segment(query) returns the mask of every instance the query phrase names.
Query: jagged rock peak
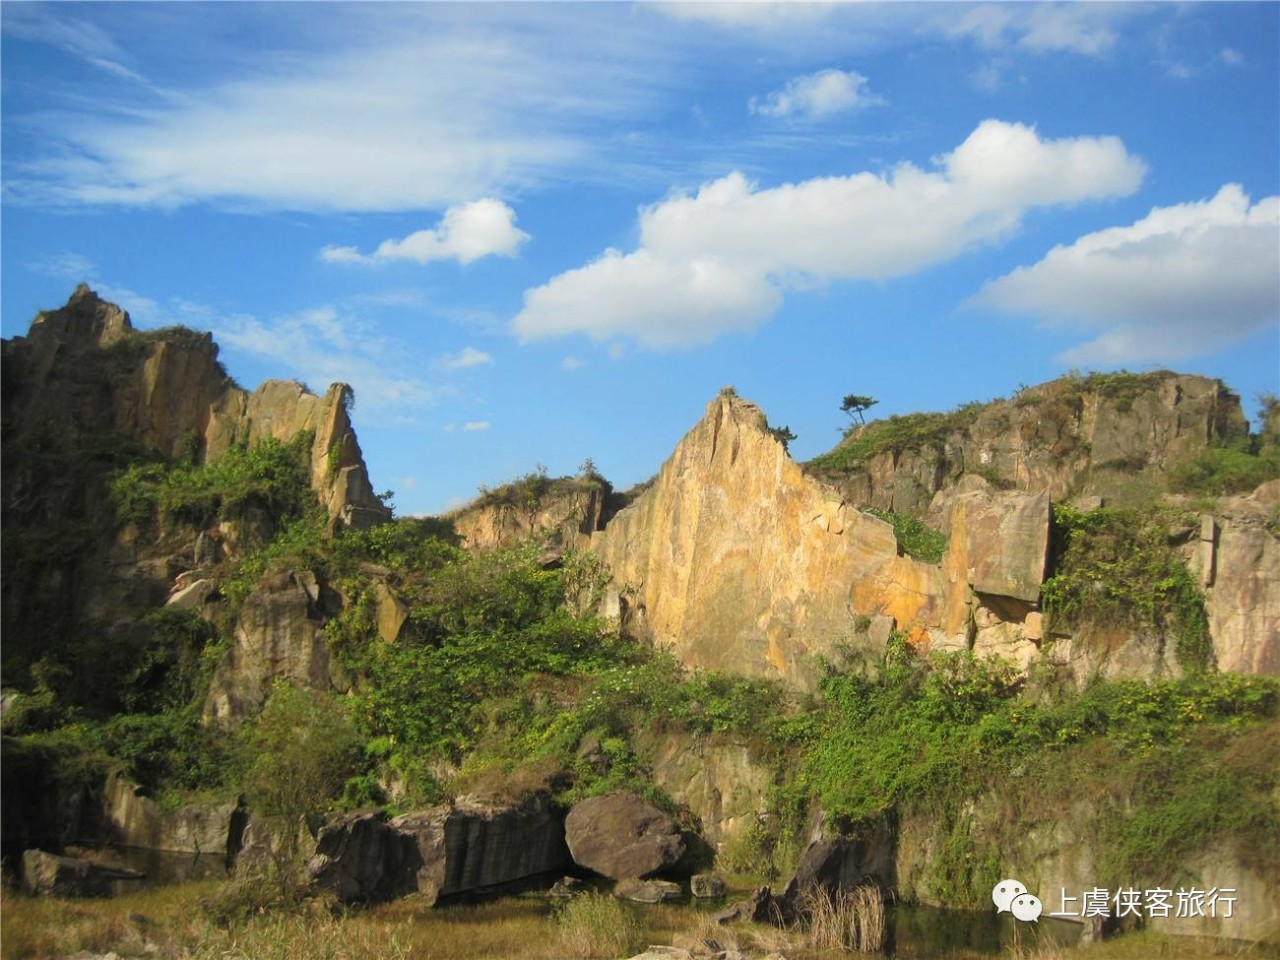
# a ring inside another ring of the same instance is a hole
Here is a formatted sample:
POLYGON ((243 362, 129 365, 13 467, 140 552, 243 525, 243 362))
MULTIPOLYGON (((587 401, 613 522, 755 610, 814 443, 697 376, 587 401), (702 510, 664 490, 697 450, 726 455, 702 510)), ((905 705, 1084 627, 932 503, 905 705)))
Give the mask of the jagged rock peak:
POLYGON ((34 340, 46 339, 71 342, 91 342, 99 346, 107 346, 125 339, 134 330, 128 313, 116 304, 104 300, 85 283, 80 283, 62 308, 51 311, 42 311, 33 319, 28 336, 34 340))
POLYGON ((712 421, 726 418, 743 427, 755 429, 763 433, 768 431, 768 422, 764 411, 757 405, 739 396, 732 386, 725 386, 707 406, 705 418, 712 421))

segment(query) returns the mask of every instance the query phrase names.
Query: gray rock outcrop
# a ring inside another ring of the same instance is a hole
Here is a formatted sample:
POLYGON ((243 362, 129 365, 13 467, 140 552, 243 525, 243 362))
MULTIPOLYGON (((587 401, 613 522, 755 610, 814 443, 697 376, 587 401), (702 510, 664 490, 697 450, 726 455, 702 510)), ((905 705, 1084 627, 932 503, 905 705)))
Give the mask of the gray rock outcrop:
POLYGON ((319 885, 334 892, 342 901, 381 900, 412 893, 430 902, 461 894, 486 892, 513 883, 563 870, 571 864, 560 817, 539 797, 518 805, 492 804, 472 798, 460 798, 454 803, 408 813, 388 821, 381 811, 354 813, 330 819, 317 835, 316 854, 308 864, 308 874, 319 885))
POLYGON ((173 810, 161 811, 153 799, 143 795, 139 787, 120 774, 108 775, 103 793, 103 809, 107 839, 112 843, 125 846, 184 853, 230 855, 236 839, 234 826, 239 804, 234 800, 214 805, 188 804, 173 810))

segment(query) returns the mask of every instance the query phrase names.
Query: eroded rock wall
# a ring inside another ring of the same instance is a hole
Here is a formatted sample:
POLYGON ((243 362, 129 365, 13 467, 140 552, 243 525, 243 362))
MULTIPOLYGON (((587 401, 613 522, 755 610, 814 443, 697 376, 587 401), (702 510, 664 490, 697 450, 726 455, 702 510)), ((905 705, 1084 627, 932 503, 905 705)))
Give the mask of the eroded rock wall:
MULTIPOLYGON (((967 475, 980 475, 1012 489, 1046 493, 1056 501, 1079 495, 1112 494, 1135 477, 1158 476, 1174 462, 1197 454, 1211 442, 1245 436, 1249 430, 1238 400, 1218 379, 1164 372, 1138 375, 1122 374, 1096 379, 1069 377, 1021 390, 1013 399, 997 401, 951 415, 952 426, 939 440, 882 452, 847 470, 832 474, 815 461, 815 469, 852 501, 902 513, 921 514, 929 510, 935 496, 967 475)), ((859 433, 854 433, 845 443, 857 442, 859 433)))
POLYGON ((462 545, 468 549, 489 550, 513 546, 535 536, 548 538, 550 546, 558 549, 583 547, 588 543, 591 535, 603 525, 608 491, 603 483, 592 478, 565 478, 547 481, 546 491, 524 487, 520 481, 499 489, 452 514, 450 518, 462 545))
POLYGON ((689 666, 774 677, 805 686, 813 681, 816 654, 834 659, 849 645, 878 653, 890 628, 901 629, 921 646, 968 649, 982 617, 992 621, 986 643, 1025 660, 1037 650, 1038 634, 1024 623, 1035 610, 1044 573, 1049 530, 1049 501, 1046 495, 994 490, 975 477, 950 507, 952 535, 948 553, 939 565, 901 556, 890 524, 855 509, 833 488, 805 474, 770 434, 760 409, 734 396, 722 395, 710 404, 705 417, 680 442, 651 487, 592 538, 592 547, 609 566, 617 592, 617 611, 631 629, 670 649, 689 666))

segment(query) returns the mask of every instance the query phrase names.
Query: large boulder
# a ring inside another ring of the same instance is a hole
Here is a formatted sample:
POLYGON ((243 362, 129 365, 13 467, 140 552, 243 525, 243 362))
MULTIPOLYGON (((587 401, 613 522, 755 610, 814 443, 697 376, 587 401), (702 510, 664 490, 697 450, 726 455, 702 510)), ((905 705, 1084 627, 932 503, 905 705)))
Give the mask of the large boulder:
POLYGON ((388 824, 383 811, 347 813, 331 819, 320 829, 316 839, 316 852, 307 865, 308 876, 318 885, 329 890, 343 902, 384 900, 412 891, 414 879, 423 864, 413 839, 388 824))
POLYGON ((345 901, 382 900, 413 893, 433 903, 440 898, 491 891, 505 885, 562 870, 571 864, 560 817, 541 796, 519 805, 493 803, 466 797, 453 802, 387 819, 382 811, 354 813, 331 818, 317 835, 317 851, 307 867, 312 879, 345 901))
POLYGON ((606 796, 589 798, 574 805, 565 821, 566 840, 575 863, 612 879, 642 878, 673 870, 687 851, 685 841, 675 821, 668 814, 631 793, 615 793, 606 796))

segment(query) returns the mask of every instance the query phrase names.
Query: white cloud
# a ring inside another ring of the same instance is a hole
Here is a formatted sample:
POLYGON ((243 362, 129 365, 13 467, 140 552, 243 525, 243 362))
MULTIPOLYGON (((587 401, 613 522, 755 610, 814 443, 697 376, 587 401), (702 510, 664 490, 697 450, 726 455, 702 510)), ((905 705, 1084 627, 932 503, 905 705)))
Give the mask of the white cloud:
POLYGON ((833 13, 838 4, 805 2, 798 0, 736 0, 730 3, 719 0, 680 0, 652 4, 653 8, 675 19, 704 22, 732 28, 769 29, 784 25, 812 23, 824 19, 833 13))
POLYGON ((1014 47, 1033 53, 1067 52, 1091 56, 1101 56, 1113 49, 1118 39, 1116 25, 1123 19, 1141 12, 1139 5, 1073 2, 1069 3, 1004 3, 973 6, 943 5, 932 26, 953 39, 967 37, 985 49, 1002 49, 1014 47))
POLYGON ((445 368, 453 370, 468 368, 492 363, 494 358, 488 353, 469 346, 455 355, 447 356, 444 361, 445 368))
POLYGON ((72 55, 91 65, 112 75, 142 83, 146 83, 146 77, 122 63, 127 57, 107 32, 89 22, 56 14, 47 5, 18 5, 5 6, 3 26, 4 32, 23 39, 45 43, 72 55))
POLYGON ((1042 140, 1033 128, 988 119, 954 151, 936 159, 933 172, 905 163, 883 176, 867 172, 760 189, 737 172, 702 186, 695 195, 678 193, 640 212, 640 248, 628 254, 611 248, 594 261, 525 292, 523 308, 510 325, 522 342, 581 331, 600 341, 626 335, 653 349, 707 342, 727 332, 751 330, 776 312, 785 291, 837 280, 886 279, 910 274, 982 243, 998 240, 1016 230, 1027 209, 1132 194, 1144 177, 1145 167, 1116 137, 1042 140))
POLYGON ((1241 66, 1244 62, 1244 57, 1241 52, 1233 48, 1227 47, 1220 50, 1220 57, 1223 62, 1229 65, 1236 66, 1241 66))
POLYGON ((489 421, 469 421, 464 424, 463 429, 466 431, 481 431, 488 430, 491 425, 489 421))
POLYGON ((857 72, 833 69, 823 70, 790 79, 781 91, 774 91, 761 100, 753 97, 749 104, 750 113, 777 118, 797 117, 811 119, 818 119, 885 102, 866 88, 867 79, 857 72))
POLYGON ((985 285, 973 303, 1052 322, 1102 331, 1096 338, 1068 351, 1059 358, 1070 365, 1173 361, 1227 346, 1280 321, 1280 196, 1267 197, 1252 205, 1240 186, 1228 183, 1211 199, 1155 209, 1131 226, 1111 228, 1086 235, 1069 246, 1057 246, 1038 263, 1018 269, 985 285))
POLYGON ((585 365, 585 361, 575 355, 570 355, 563 358, 560 365, 563 370, 570 371, 574 371, 581 368, 585 365))
MULTIPOLYGON (((68 99, 56 109, 26 117, 42 138, 39 155, 6 160, 6 200, 74 205, 179 206, 205 202, 238 210, 369 211, 436 210, 480 196, 505 196, 567 170, 594 174, 605 146, 590 135, 600 121, 634 117, 674 80, 664 68, 669 56, 650 30, 612 31, 593 28, 593 18, 606 15, 538 4, 477 10, 462 17, 448 4, 334 5, 314 19, 297 7, 277 32, 264 31, 251 59, 233 49, 217 69, 183 74, 154 98, 125 105, 109 97, 68 99)), ((79 23, 97 16, 90 6, 84 14, 59 20, 87 55, 97 56, 103 68, 121 72, 118 46, 101 27, 79 23)), ((124 35, 131 9, 109 21, 124 35)), ((287 16, 271 9, 263 17, 287 16)))
POLYGON ((399 260, 409 260, 420 264, 454 258, 464 265, 488 255, 515 256, 521 244, 529 239, 529 235, 515 226, 515 214, 511 207, 496 199, 488 198, 450 207, 437 227, 417 231, 400 240, 384 240, 372 254, 362 256, 354 246, 325 246, 321 252, 321 258, 330 262, 370 264, 399 260))

